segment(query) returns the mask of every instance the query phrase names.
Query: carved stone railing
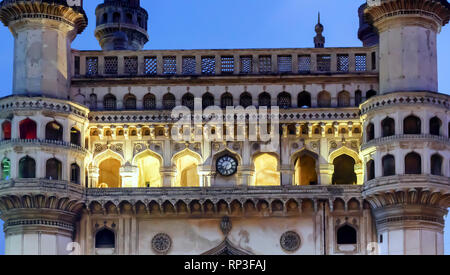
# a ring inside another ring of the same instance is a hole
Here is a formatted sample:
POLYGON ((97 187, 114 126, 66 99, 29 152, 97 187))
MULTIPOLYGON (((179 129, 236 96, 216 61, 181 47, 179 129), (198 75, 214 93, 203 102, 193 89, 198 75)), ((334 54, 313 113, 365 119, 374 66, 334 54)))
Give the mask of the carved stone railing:
POLYGON ((342 74, 357 74, 378 73, 378 66, 376 56, 376 48, 356 48, 292 49, 247 49, 225 50, 156 50, 135 52, 131 51, 112 51, 108 52, 96 51, 73 51, 74 65, 74 78, 81 78, 158 77, 227 76, 275 75, 342 74))
MULTIPOLYGON (((282 122, 310 121, 359 121, 359 108, 347 108, 316 108, 280 109, 279 112, 279 121, 282 122)), ((142 111, 125 111, 94 111, 89 114, 89 119, 91 123, 128 123, 151 122, 164 122, 171 123, 176 122, 180 119, 171 117, 171 111, 162 110, 142 111)), ((223 120, 226 121, 225 110, 223 120)), ((195 119, 192 115, 192 121, 195 119)))
POLYGON ((387 144, 391 144, 396 141, 433 141, 440 142, 446 144, 450 147, 450 139, 447 137, 443 136, 439 136, 427 134, 412 135, 408 134, 404 134, 400 135, 396 135, 385 137, 377 138, 363 144, 362 143, 361 150, 363 150, 375 146, 379 146, 387 144))
POLYGON ((60 196, 67 195, 69 194, 74 195, 79 199, 83 199, 85 195, 85 188, 81 185, 69 182, 68 181, 54 180, 40 178, 38 179, 34 178, 32 179, 16 179, 4 180, 0 181, 0 196, 8 194, 17 194, 22 191, 27 194, 38 193, 60 194, 60 196))
POLYGON ((46 110, 55 112, 75 115, 84 119, 88 118, 88 109, 83 106, 68 101, 57 99, 52 98, 36 97, 12 96, 8 96, 0 99, 0 112, 4 112, 12 110, 26 110, 30 111, 35 110, 46 110))
POLYGON ((450 105, 449 100, 450 100, 450 96, 445 94, 432 93, 428 92, 400 92, 396 93, 392 93, 371 98, 364 102, 361 106, 361 112, 363 115, 376 110, 383 108, 392 107, 400 105, 416 105, 418 104, 444 108, 449 109, 450 105))
POLYGON ((90 152, 89 151, 83 147, 67 142, 54 140, 50 140, 28 139, 11 139, 9 140, 1 140, 0 143, 0 148, 4 146, 8 147, 17 146, 41 146, 62 147, 66 149, 79 151, 80 152, 85 154, 90 152))

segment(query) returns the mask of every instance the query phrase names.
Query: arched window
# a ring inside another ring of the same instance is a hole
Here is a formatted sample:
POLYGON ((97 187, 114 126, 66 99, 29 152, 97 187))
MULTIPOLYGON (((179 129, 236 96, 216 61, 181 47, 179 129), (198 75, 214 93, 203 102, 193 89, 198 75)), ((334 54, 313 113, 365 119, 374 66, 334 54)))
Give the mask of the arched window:
POLYGON ((107 248, 115 248, 115 236, 114 232, 110 230, 105 228, 97 232, 95 236, 95 248, 100 248, 98 249, 107 248))
POLYGON ((194 95, 190 93, 187 93, 183 95, 182 100, 182 106, 188 107, 191 110, 195 109, 194 108, 194 95))
POLYGON ((128 13, 126 15, 126 23, 131 24, 133 23, 133 18, 132 14, 128 13))
POLYGON ((294 182, 295 185, 317 185, 318 179, 316 169, 316 160, 312 157, 309 155, 305 154, 298 158, 295 163, 294 182))
POLYGON ((395 123, 394 119, 387 117, 381 122, 382 130, 382 136, 385 137, 391 136, 395 135, 395 123))
POLYGON ((356 184, 357 182, 357 178, 355 172, 354 173, 355 160, 351 157, 347 155, 344 154, 334 159, 333 163, 334 167, 334 173, 332 179, 332 183, 335 185, 349 185, 356 184))
POLYGON ((20 139, 26 139, 28 140, 37 138, 37 127, 36 123, 32 120, 28 118, 26 119, 21 121, 19 124, 20 139))
POLYGON ((174 108, 175 108, 176 104, 176 100, 174 95, 170 93, 168 93, 163 96, 163 108, 166 110, 170 110, 174 108))
POLYGON ((111 158, 105 160, 100 163, 99 168, 99 174, 98 187, 105 188, 105 187, 110 188, 117 188, 121 187, 121 181, 120 172, 121 162, 115 159, 111 158))
POLYGON ((49 122, 46 126, 46 129, 45 136, 47 140, 60 141, 64 140, 63 139, 63 128, 58 122, 54 121, 53 122, 49 122))
POLYGON ((405 156, 405 174, 421 174, 421 156, 413 151, 405 156))
POLYGON ((435 154, 431 156, 431 174, 433 175, 442 176, 442 167, 443 159, 439 154, 435 154))
POLYGON ((360 90, 356 90, 358 91, 355 91, 355 106, 358 107, 362 102, 362 92, 360 90))
POLYGON ((369 181, 375 179, 375 164, 374 160, 369 160, 366 165, 367 175, 367 180, 369 181))
POLYGON ((350 105, 350 93, 346 91, 341 91, 338 95, 338 107, 349 107, 350 105))
POLYGON ((277 103, 279 107, 284 109, 291 108, 292 106, 291 96, 290 94, 286 92, 283 92, 279 94, 277 98, 277 103))
POLYGON ((331 107, 331 96, 328 92, 324 91, 323 91, 318 94, 317 102, 318 100, 318 107, 322 108, 326 108, 331 107))
POLYGON ((1 163, 1 179, 4 180, 9 180, 11 176, 11 163, 9 159, 8 158, 4 158, 1 163))
POLYGON ((11 123, 10 121, 6 121, 5 122, 4 121, 2 125, 2 129, 3 137, 2 135, 3 140, 10 140, 11 138, 11 123))
POLYGON ((70 140, 71 144, 78 145, 76 146, 81 146, 81 132, 77 129, 73 127, 71 129, 70 140))
POLYGON ((145 95, 143 99, 143 108, 146 110, 152 110, 156 109, 156 99, 155 95, 149 93, 145 95))
POLYGON ((106 13, 104 13, 102 17, 101 25, 102 24, 106 24, 108 21, 108 14, 106 13))
POLYGON ((382 158, 383 176, 391 176, 395 175, 395 159, 393 155, 387 155, 382 158))
POLYGON ((71 175, 70 180, 71 182, 76 184, 80 184, 80 168, 76 163, 72 163, 74 164, 71 164, 71 175))
POLYGON ((203 109, 204 109, 210 106, 214 106, 214 96, 210 93, 209 92, 205 93, 202 97, 202 105, 203 109))
POLYGON ((358 244, 357 243, 357 231, 352 227, 348 225, 344 225, 337 230, 337 244, 342 245, 358 244))
POLYGON ((113 23, 120 23, 121 19, 121 17, 120 13, 116 12, 113 14, 113 23))
POLYGON ((225 108, 224 109, 229 106, 234 106, 233 102, 233 98, 232 94, 231 94, 227 92, 221 96, 221 108, 225 108))
POLYGON ((115 110, 117 108, 116 101, 116 97, 114 95, 110 94, 109 94, 104 97, 104 103, 103 101, 104 109, 107 110, 115 110))
POLYGON ((374 125, 373 123, 369 123, 366 128, 366 141, 368 142, 374 139, 375 137, 375 132, 374 125))
POLYGON ((255 186, 278 186, 281 184, 280 179, 280 174, 278 170, 278 159, 274 156, 270 154, 265 153, 258 156, 254 159, 255 173, 255 186))
POLYGON ((264 106, 266 107, 270 107, 271 105, 271 97, 269 93, 265 92, 264 92, 260 94, 258 98, 258 103, 260 107, 264 106))
POLYGON ((52 180, 61 180, 62 176, 62 163, 58 160, 56 158, 52 158, 52 159, 47 160, 46 165, 46 178, 52 180))
POLYGON ((138 27, 139 25, 140 28, 144 28, 142 23, 142 19, 139 15, 137 18, 138 27))
POLYGON ((309 93, 305 91, 301 91, 303 92, 299 93, 297 100, 298 106, 300 108, 309 108, 312 106, 311 101, 311 97, 310 93, 309 93))
POLYGON ((90 100, 89 105, 90 103, 90 108, 94 110, 97 109, 97 95, 95 94, 91 94, 90 96, 90 100))
POLYGON ((246 108, 250 106, 252 106, 253 102, 252 101, 252 95, 247 92, 245 92, 241 94, 240 99, 240 106, 246 108))
POLYGON ((136 100, 137 102, 136 96, 135 96, 131 94, 127 94, 129 95, 125 95, 124 100, 124 106, 126 110, 135 110, 136 108, 136 100))
POLYGON ((441 120, 437 117, 434 117, 430 119, 430 134, 433 135, 439 136, 440 134, 440 129, 442 124, 441 120))
POLYGON ((369 90, 368 92, 367 90, 366 96, 366 100, 367 100, 372 97, 376 96, 377 92, 373 90, 369 90))
POLYGON ((20 159, 19 164, 19 178, 35 178, 36 172, 36 164, 35 160, 27 156, 20 159))
POLYGON ((403 126, 404 130, 404 134, 420 134, 421 132, 421 122, 419 118, 415 116, 411 115, 404 119, 403 126))

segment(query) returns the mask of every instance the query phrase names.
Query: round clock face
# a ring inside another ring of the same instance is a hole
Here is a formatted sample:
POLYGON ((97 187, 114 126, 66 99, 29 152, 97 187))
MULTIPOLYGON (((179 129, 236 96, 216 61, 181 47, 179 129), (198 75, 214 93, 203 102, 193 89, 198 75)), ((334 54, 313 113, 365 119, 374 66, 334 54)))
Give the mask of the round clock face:
POLYGON ((216 164, 217 170, 221 175, 226 176, 230 176, 237 172, 237 160, 233 157, 226 155, 227 156, 223 156, 218 159, 216 164))

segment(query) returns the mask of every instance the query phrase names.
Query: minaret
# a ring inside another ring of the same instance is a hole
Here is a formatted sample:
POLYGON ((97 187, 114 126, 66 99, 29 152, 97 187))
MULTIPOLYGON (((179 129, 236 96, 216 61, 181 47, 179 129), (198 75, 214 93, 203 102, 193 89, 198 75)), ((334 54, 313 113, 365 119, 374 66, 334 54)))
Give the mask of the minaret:
POLYGON ((323 25, 320 22, 320 11, 318 14, 318 22, 315 27, 315 31, 317 35, 314 38, 315 49, 316 48, 324 48, 325 44, 325 38, 322 34, 324 29, 323 25))
POLYGON ((366 47, 371 47, 377 45, 379 42, 379 37, 377 31, 372 24, 369 24, 366 19, 364 15, 364 10, 366 9, 367 5, 368 4, 362 4, 358 10, 359 22, 360 25, 358 31, 358 38, 363 42, 363 46, 366 47))
POLYGON ((365 162, 366 176, 363 192, 364 199, 370 203, 378 232, 378 245, 380 254, 444 254, 443 232, 444 228, 444 217, 450 204, 450 164, 449 125, 450 119, 449 106, 450 96, 438 93, 436 37, 441 28, 450 21, 450 4, 445 0, 368 0, 364 13, 366 22, 378 30, 379 38, 380 95, 371 98, 361 105, 361 117, 364 122, 364 137, 361 152, 365 162))
POLYGON ((0 19, 10 30, 14 36, 15 40, 14 54, 13 95, 39 95, 58 98, 67 98, 69 94, 70 78, 71 74, 69 63, 69 58, 71 54, 71 43, 85 28, 87 24, 87 18, 81 4, 77 6, 75 1, 59 1, 45 0, 39 1, 9 0, 0 2, 0 19))
POLYGON ((141 50, 148 41, 149 39, 147 32, 148 13, 145 9, 141 8, 139 0, 105 0, 104 4, 98 5, 96 9, 97 26, 95 30, 95 35, 99 42, 102 49, 106 51, 117 50, 141 50))
POLYGON ((81 146, 88 124, 88 109, 67 100, 70 86, 71 42, 86 28, 87 20, 81 1, 70 0, 5 0, 0 3, 0 20, 10 29, 14 36, 14 56, 13 97, 2 98, 2 103, 10 107, 2 109, 2 115, 9 118, 12 126, 11 137, 0 150, 12 169, 7 180, 3 181, 0 193, 0 217, 4 222, 5 254, 30 254, 35 255, 52 254, 69 254, 72 248, 77 248, 73 243, 77 225, 77 221, 84 202, 84 162, 89 152, 81 146))

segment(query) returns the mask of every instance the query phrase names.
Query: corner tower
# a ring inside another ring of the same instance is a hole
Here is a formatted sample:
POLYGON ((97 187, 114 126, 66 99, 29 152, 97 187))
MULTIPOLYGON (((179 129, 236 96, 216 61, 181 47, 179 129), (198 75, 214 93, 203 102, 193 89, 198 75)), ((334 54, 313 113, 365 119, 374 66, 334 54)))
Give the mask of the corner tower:
POLYGON ((117 50, 141 50, 148 41, 149 39, 147 32, 148 13, 140 5, 140 0, 105 0, 105 3, 99 5, 96 9, 97 26, 95 31, 95 35, 99 42, 102 49, 106 51, 117 50))
POLYGON ((377 228, 380 254, 444 254, 444 217, 450 204, 450 142, 449 138, 450 116, 450 96, 438 93, 437 74, 437 54, 436 37, 441 28, 448 23, 450 16, 450 4, 445 0, 368 0, 364 12, 367 23, 373 25, 379 33, 380 71, 380 95, 369 99, 361 105, 361 118, 364 122, 364 138, 361 148, 361 154, 364 158, 366 177, 362 196, 370 203, 377 228))
POLYGON ((19 0, 5 0, 0 3, 0 19, 10 30, 14 36, 15 41, 14 52, 13 95, 35 95, 65 99, 69 96, 70 74, 69 57, 71 53, 71 43, 85 28, 87 24, 87 18, 80 1, 61 1, 51 0, 33 1, 19 0))

